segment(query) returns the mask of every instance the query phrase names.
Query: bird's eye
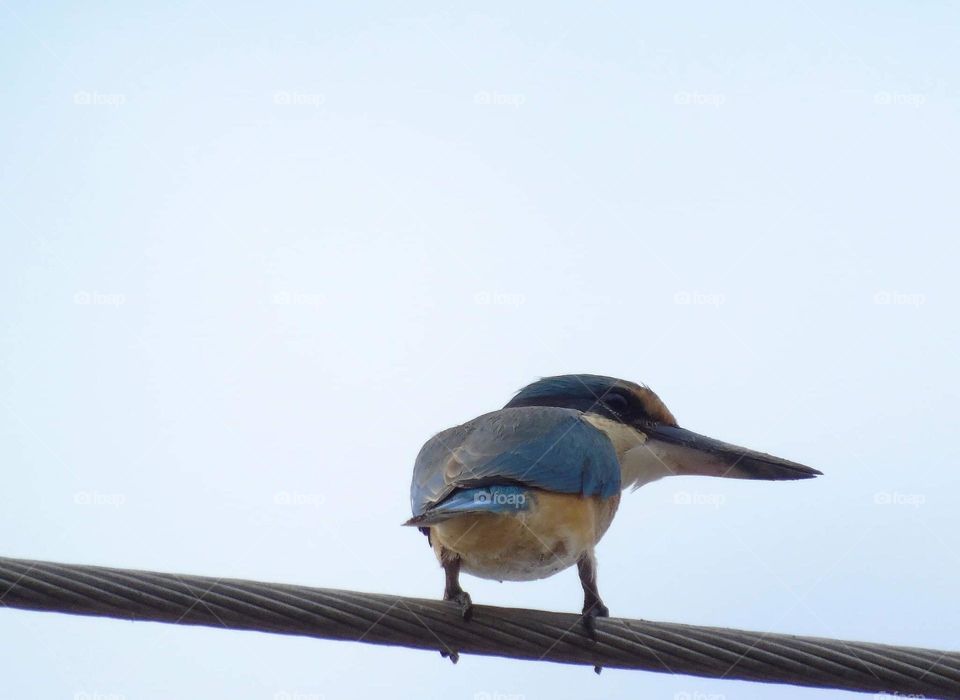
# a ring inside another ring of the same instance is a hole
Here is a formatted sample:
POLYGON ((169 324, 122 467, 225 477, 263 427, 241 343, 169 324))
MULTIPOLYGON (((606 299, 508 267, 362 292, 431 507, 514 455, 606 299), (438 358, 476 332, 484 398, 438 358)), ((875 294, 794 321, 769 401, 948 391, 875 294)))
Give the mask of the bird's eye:
POLYGON ((621 414, 626 412, 628 407, 628 401, 626 397, 618 393, 611 393, 606 395, 603 399, 604 404, 612 411, 615 413, 621 414))

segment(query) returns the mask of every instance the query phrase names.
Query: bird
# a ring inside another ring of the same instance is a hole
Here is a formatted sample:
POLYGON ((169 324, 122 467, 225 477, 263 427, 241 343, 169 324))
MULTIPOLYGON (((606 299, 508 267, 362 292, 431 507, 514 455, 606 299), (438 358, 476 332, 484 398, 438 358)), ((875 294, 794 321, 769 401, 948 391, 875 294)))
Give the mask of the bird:
POLYGON ((544 377, 524 387, 503 407, 436 434, 424 444, 415 461, 410 492, 412 516, 404 525, 417 527, 426 537, 445 573, 444 600, 453 602, 465 620, 471 620, 473 599, 460 585, 460 572, 498 581, 525 581, 545 578, 576 565, 583 592, 582 622, 588 635, 595 636, 595 619, 610 615, 598 591, 595 547, 610 526, 624 492, 671 475, 694 475, 775 481, 809 479, 823 472, 788 460, 716 440, 680 427, 661 399, 646 385, 602 375, 569 374, 544 377))

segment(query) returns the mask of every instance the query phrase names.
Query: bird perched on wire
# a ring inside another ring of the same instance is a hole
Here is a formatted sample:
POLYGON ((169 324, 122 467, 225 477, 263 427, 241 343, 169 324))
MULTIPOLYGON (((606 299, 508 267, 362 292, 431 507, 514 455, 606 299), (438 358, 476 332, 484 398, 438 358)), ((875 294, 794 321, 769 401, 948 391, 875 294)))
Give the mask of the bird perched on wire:
POLYGON ((466 620, 471 616, 471 598, 458 583, 461 570, 483 578, 516 581, 542 579, 576 564, 584 593, 583 624, 592 635, 595 618, 610 614, 599 596, 594 548, 613 520, 623 491, 671 475, 698 475, 761 480, 795 480, 815 477, 822 472, 787 460, 715 440, 679 427, 671 412, 651 389, 636 383, 599 375, 576 374, 543 378, 523 388, 502 408, 437 434, 424 445, 416 459, 411 488, 412 518, 405 523, 424 532, 447 576, 443 599, 456 602, 466 620))

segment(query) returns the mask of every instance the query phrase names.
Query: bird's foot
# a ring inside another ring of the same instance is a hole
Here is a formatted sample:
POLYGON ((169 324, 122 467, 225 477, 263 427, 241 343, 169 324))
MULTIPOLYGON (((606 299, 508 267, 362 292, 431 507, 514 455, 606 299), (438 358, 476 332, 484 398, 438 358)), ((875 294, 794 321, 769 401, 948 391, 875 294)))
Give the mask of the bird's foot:
POLYGON ((582 617, 582 621, 585 629, 588 635, 591 639, 596 640, 596 636, 595 619, 601 617, 609 617, 609 610, 602 602, 598 601, 592 604, 584 606, 582 617))
POLYGON ((444 600, 453 602, 458 605, 462 618, 467 622, 471 619, 473 611, 473 606, 471 598, 467 592, 461 590, 458 592, 444 595, 444 600))

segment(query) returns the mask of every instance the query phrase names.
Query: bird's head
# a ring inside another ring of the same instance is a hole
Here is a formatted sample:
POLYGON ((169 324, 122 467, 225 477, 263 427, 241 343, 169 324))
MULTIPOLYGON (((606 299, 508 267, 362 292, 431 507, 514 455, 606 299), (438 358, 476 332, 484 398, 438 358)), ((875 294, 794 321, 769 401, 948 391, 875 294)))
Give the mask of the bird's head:
POLYGON ((659 423, 670 426, 677 426, 676 420, 657 395, 647 387, 628 381, 605 376, 586 374, 571 374, 543 378, 521 389, 505 407, 546 406, 569 408, 596 415, 631 426, 642 424, 659 423))
POLYGON ((767 480, 805 479, 821 475, 819 471, 794 462, 720 441, 679 427, 675 418, 656 394, 648 387, 621 379, 591 374, 571 374, 543 378, 521 389, 504 408, 547 406, 573 409, 583 412, 590 421, 608 435, 617 449, 624 472, 624 485, 631 483, 637 486, 664 476, 693 474, 767 480))

